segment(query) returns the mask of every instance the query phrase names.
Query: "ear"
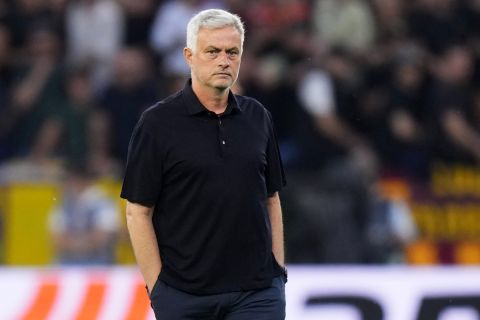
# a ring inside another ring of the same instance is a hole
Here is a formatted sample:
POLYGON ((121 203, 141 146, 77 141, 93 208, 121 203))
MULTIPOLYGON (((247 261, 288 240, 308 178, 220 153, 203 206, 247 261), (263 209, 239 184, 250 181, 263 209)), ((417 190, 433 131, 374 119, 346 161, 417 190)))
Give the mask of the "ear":
POLYGON ((191 49, 187 47, 186 46, 183 50, 183 54, 185 59, 189 66, 191 66, 192 61, 193 53, 191 49))

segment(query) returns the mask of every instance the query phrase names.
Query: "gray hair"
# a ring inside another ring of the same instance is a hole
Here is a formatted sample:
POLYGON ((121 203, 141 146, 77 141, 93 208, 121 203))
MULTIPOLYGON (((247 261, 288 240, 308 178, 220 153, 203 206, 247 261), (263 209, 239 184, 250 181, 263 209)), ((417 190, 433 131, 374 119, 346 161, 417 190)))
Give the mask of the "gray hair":
POLYGON ((232 26, 238 31, 241 37, 241 50, 243 48, 245 29, 240 17, 227 11, 219 9, 208 9, 200 12, 191 18, 187 26, 187 35, 186 46, 194 52, 196 51, 197 39, 200 28, 216 29, 232 26))

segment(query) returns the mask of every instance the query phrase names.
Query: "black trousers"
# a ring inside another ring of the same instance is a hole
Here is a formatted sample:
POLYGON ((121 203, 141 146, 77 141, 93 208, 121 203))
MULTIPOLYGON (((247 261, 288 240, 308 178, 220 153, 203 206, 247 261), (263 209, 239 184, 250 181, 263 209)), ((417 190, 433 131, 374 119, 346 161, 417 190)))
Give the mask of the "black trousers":
POLYGON ((273 279, 270 287, 265 289, 209 295, 194 295, 172 288, 162 281, 158 280, 153 289, 150 296, 151 304, 157 320, 285 320, 285 278, 283 275, 273 279))

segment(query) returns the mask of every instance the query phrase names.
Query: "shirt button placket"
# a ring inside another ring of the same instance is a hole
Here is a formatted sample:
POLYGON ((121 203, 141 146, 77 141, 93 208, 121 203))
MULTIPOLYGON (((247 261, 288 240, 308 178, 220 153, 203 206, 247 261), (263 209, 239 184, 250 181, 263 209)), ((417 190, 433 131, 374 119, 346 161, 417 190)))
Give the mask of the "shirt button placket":
POLYGON ((219 134, 220 150, 221 156, 223 156, 225 152, 226 139, 225 138, 223 121, 221 117, 219 117, 218 120, 218 130, 219 134))

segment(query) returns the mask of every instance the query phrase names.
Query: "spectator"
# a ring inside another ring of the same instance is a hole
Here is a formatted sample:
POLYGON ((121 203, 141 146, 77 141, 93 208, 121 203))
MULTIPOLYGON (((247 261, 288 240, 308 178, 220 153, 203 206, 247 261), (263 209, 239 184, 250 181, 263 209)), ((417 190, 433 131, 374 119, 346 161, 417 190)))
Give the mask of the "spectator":
POLYGON ((119 230, 118 209, 112 200, 105 195, 103 191, 94 184, 93 176, 83 164, 79 165, 71 165, 67 170, 64 186, 64 190, 61 203, 51 214, 49 220, 49 225, 56 251, 58 264, 80 264, 84 265, 99 264, 111 264, 115 262, 115 245, 119 230))
POLYGON ((392 79, 388 93, 388 112, 383 143, 378 146, 385 157, 384 168, 397 170, 397 174, 412 178, 428 178, 429 174, 430 149, 431 139, 428 129, 428 115, 426 106, 427 102, 424 94, 426 87, 426 68, 422 54, 417 47, 404 47, 402 54, 397 57, 393 68, 392 79))
POLYGON ((298 84, 298 93, 301 107, 296 111, 302 116, 296 117, 302 121, 296 124, 299 150, 296 166, 290 168, 288 173, 291 183, 285 198, 289 204, 288 209, 294 212, 294 216, 287 216, 287 221, 294 226, 287 226, 287 231, 292 230, 296 233, 287 237, 290 246, 301 249, 289 254, 290 261, 305 262, 354 263, 367 262, 367 245, 366 232, 371 184, 375 181, 376 168, 375 155, 365 138, 351 128, 338 112, 334 81, 329 73, 319 68, 308 70, 298 84), (301 229, 299 221, 303 221, 301 229))
POLYGON ((28 154, 35 136, 45 120, 63 113, 65 98, 63 83, 63 68, 60 49, 61 45, 58 35, 51 29, 47 27, 39 27, 30 31, 27 46, 27 54, 14 75, 16 81, 13 86, 11 103, 9 112, 12 116, 9 120, 15 127, 11 134, 11 138, 15 137, 16 145, 15 154, 20 156, 28 154))
POLYGON ((112 140, 111 144, 115 158, 123 163, 126 159, 129 140, 134 127, 139 118, 140 114, 148 107, 152 106, 156 101, 158 97, 158 88, 152 73, 151 61, 148 55, 144 50, 137 48, 125 48, 119 52, 114 60, 114 80, 102 93, 100 99, 101 104, 112 123, 112 140))
POLYGON ((354 93, 355 70, 349 62, 348 57, 337 54, 324 58, 327 62, 326 71, 319 68, 313 68, 306 72, 304 78, 298 83, 298 89, 301 106, 305 110, 306 120, 310 126, 304 126, 304 140, 312 144, 310 148, 304 147, 305 156, 302 161, 308 161, 303 164, 313 168, 326 164, 337 157, 354 157, 356 165, 366 166, 360 169, 368 176, 374 175, 375 169, 375 156, 367 138, 354 129, 347 120, 347 116, 351 110, 355 110, 353 97, 354 93))
POLYGON ((65 125, 66 137, 65 142, 67 158, 71 161, 77 159, 85 159, 86 165, 91 172, 100 178, 110 178, 117 179, 120 175, 121 171, 119 162, 115 160, 111 154, 110 142, 111 132, 111 124, 107 116, 104 111, 100 110, 98 104, 95 100, 90 83, 89 68, 74 68, 68 73, 67 88, 68 103, 65 107, 65 125))
POLYGON ((121 46, 124 35, 124 14, 120 5, 115 0, 78 0, 70 2, 66 12, 67 30, 67 57, 69 62, 75 65, 89 65, 93 71, 92 78, 93 84, 96 90, 102 89, 111 79, 114 58, 121 46))
POLYGON ((149 47, 149 36, 153 23, 155 15, 156 3, 158 1, 152 0, 138 0, 134 1, 126 0, 120 0, 125 13, 125 28, 123 45, 130 46, 149 47))
POLYGON ((436 158, 448 162, 460 162, 474 164, 480 164, 480 126, 475 121, 471 79, 473 68, 473 57, 470 49, 462 45, 456 45, 448 48, 438 57, 433 65, 434 81, 429 98, 431 111, 434 121, 435 139, 433 144, 436 158))
POLYGON ((66 115, 65 119, 66 133, 66 154, 69 159, 83 159, 87 157, 88 147, 88 142, 86 138, 87 134, 87 125, 89 118, 95 107, 95 103, 93 100, 93 95, 91 91, 89 72, 88 68, 82 68, 78 67, 68 71, 66 79, 66 88, 67 102, 65 106, 65 111, 66 115))
POLYGON ((357 52, 364 52, 369 49, 372 45, 376 35, 376 28, 373 13, 367 2, 362 0, 316 0, 314 6, 312 20, 315 35, 320 42, 324 43, 329 47, 340 47, 357 52))

